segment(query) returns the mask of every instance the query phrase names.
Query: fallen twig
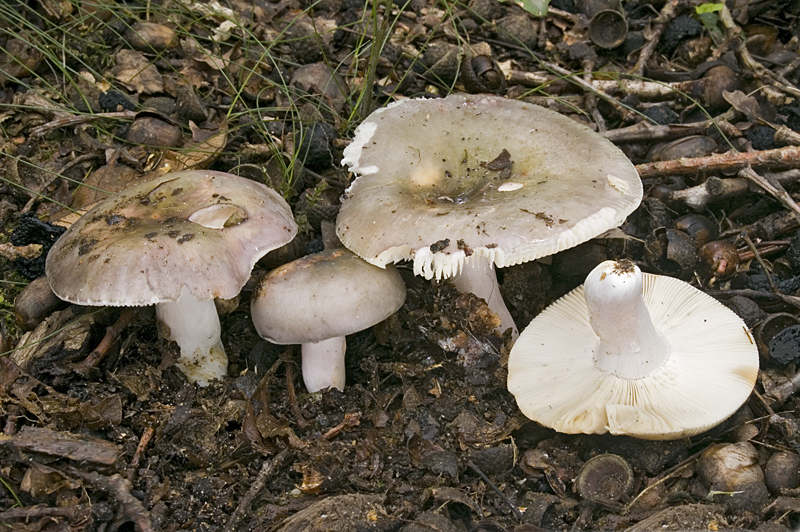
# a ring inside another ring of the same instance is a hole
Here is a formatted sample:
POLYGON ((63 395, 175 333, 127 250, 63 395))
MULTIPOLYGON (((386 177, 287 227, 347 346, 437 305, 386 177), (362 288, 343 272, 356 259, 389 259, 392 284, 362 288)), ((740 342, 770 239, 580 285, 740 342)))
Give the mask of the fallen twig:
POLYGON ((71 466, 68 468, 70 475, 82 478, 93 486, 113 496, 121 506, 121 510, 134 524, 137 532, 155 532, 153 528, 150 514, 141 502, 131 494, 132 484, 118 473, 107 477, 95 472, 85 472, 71 466))
POLYGON ((775 284, 769 269, 765 263, 758 250, 750 237, 746 234, 742 234, 741 237, 746 243, 750 251, 756 260, 760 265, 768 283, 772 292, 776 292, 777 288, 775 284))
POLYGON ((141 309, 140 307, 129 307, 124 309, 115 323, 107 328, 104 337, 95 349, 82 361, 73 365, 73 370, 82 374, 96 367, 100 362, 108 353, 111 347, 125 328, 141 309))
POLYGON ((727 137, 734 137, 742 135, 729 121, 735 117, 735 111, 729 111, 721 115, 706 121, 682 124, 655 125, 645 121, 629 126, 606 131, 601 133, 606 138, 612 142, 617 143, 669 140, 686 137, 691 135, 704 134, 717 126, 727 137))
POLYGON ((746 41, 742 35, 742 31, 735 22, 727 6, 723 3, 722 8, 719 12, 719 20, 726 32, 726 37, 734 48, 743 66, 748 69, 763 83, 768 86, 772 86, 782 91, 795 97, 800 97, 800 90, 787 80, 783 75, 773 72, 765 67, 753 58, 746 46, 746 41))
POLYGON ((652 483, 648 485, 631 500, 624 508, 621 513, 625 515, 630 512, 630 511, 638 500, 648 491, 661 484, 690 465, 697 460, 706 449, 703 448, 660 474, 652 479, 651 478, 652 483))
POLYGON ((141 437, 129 466, 127 477, 128 481, 133 482, 134 476, 142 455, 153 436, 155 432, 152 427, 146 428, 141 437))
POLYGON ((663 7, 657 18, 653 22, 650 30, 648 42, 641 48, 637 62, 631 71, 632 74, 639 76, 643 74, 645 65, 655 49, 660 40, 662 34, 667 25, 676 15, 679 0, 668 0, 663 7))
POLYGON ((757 173, 748 165, 740 170, 738 175, 749 180, 757 185, 774 197, 790 210, 794 212, 800 221, 800 207, 786 191, 780 183, 775 179, 763 176, 757 173))
MULTIPOLYGON (((758 253, 762 256, 764 256, 783 251, 790 246, 791 242, 787 240, 783 241, 777 241, 759 242, 757 248, 758 253)), ((753 259, 757 255, 752 251, 739 249, 739 261, 742 262, 753 259)))
POLYGON ((87 504, 77 504, 64 507, 53 507, 45 506, 13 508, 4 512, 0 512, 0 521, 5 521, 21 519, 32 519, 42 517, 64 517, 71 520, 84 514, 87 516, 91 515, 91 505, 87 504))
POLYGON ((136 113, 133 111, 123 111, 119 112, 113 112, 93 114, 58 116, 49 122, 40 126, 33 128, 30 133, 31 138, 36 138, 41 136, 54 129, 71 126, 93 121, 97 119, 110 118, 128 120, 134 120, 136 113))
POLYGON ((800 297, 796 296, 791 296, 777 292, 771 292, 749 289, 742 289, 720 290, 708 289, 704 292, 713 297, 729 297, 740 296, 756 300, 760 299, 777 300, 792 306, 800 310, 800 297))
POLYGON ((293 346, 289 345, 283 353, 283 359, 285 363, 285 368, 288 398, 293 415, 297 424, 300 428, 306 428, 308 423, 303 416, 298 404, 294 385, 293 364, 292 356, 293 346))
POLYGON ((322 435, 320 439, 329 440, 336 436, 343 431, 359 426, 360 422, 360 413, 346 413, 343 422, 332 428, 322 435))
POLYGON ((14 261, 21 258, 28 259, 33 259, 40 256, 43 248, 41 244, 30 244, 23 246, 15 246, 9 243, 0 243, 0 256, 9 260, 14 261))
POLYGON ((800 227, 800 223, 797 219, 793 212, 780 211, 763 217, 759 220, 751 224, 736 228, 732 228, 724 231, 718 238, 722 239, 743 233, 753 238, 757 238, 763 240, 773 240, 780 235, 786 234, 800 227))
MULTIPOLYGON (((711 175, 703 184, 672 192, 669 197, 670 202, 679 203, 701 212, 711 203, 744 194, 752 190, 753 186, 749 180, 743 177, 722 179, 711 175)), ((782 185, 793 183, 800 179, 800 169, 795 169, 768 175, 770 179, 774 179, 782 185)))
POLYGON ((696 158, 689 158, 640 164, 635 167, 642 178, 655 177, 669 175, 688 175, 700 172, 711 172, 725 170, 738 170, 747 166, 772 168, 770 169, 800 167, 800 147, 794 146, 789 146, 777 149, 747 152, 731 152, 696 158))
POLYGON ((265 461, 258 475, 246 494, 241 500, 239 504, 224 527, 223 532, 232 532, 237 523, 248 511, 252 502, 264 486, 268 477, 279 467, 289 454, 289 446, 280 451, 272 460, 265 461))
POLYGON ((519 508, 495 485, 481 469, 476 466, 472 460, 468 460, 467 464, 475 473, 479 475, 484 482, 510 507, 512 511, 519 521, 523 521, 523 515, 519 508))
POLYGON ((544 72, 529 72, 513 70, 508 72, 507 77, 508 84, 516 84, 528 87, 536 87, 553 83, 560 80, 570 81, 590 92, 601 93, 597 95, 608 100, 610 94, 623 96, 625 95, 634 94, 643 101, 661 101, 673 99, 681 93, 697 98, 701 98, 706 83, 705 79, 680 82, 666 82, 646 81, 634 79, 594 79, 589 82, 559 66, 556 70, 557 76, 544 72))
POLYGON ((800 389, 800 370, 788 380, 769 391, 768 396, 769 398, 774 399, 775 403, 780 404, 784 402, 796 392, 800 389))

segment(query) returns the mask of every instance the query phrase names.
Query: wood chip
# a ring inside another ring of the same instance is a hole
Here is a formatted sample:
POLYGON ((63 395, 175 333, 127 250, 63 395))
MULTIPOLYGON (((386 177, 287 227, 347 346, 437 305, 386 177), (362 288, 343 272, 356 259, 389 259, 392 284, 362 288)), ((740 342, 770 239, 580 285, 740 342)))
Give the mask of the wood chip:
POLYGON ((19 450, 37 452, 70 459, 106 465, 113 465, 122 453, 122 448, 107 441, 72 433, 60 432, 42 428, 26 426, 22 428, 19 434, 15 436, 0 436, 0 444, 9 443, 19 450))

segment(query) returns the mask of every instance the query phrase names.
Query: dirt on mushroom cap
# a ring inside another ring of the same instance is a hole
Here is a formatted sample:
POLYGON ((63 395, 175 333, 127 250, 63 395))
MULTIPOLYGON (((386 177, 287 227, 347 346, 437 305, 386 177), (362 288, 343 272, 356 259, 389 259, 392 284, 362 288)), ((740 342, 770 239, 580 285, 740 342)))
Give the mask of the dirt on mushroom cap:
POLYGON ((48 255, 46 271, 53 290, 61 298, 77 304, 122 306, 151 304, 178 299, 185 284, 197 300, 234 297, 247 280, 256 261, 268 252, 292 239, 298 230, 288 205, 279 194, 262 184, 230 174, 201 170, 194 170, 169 174, 127 189, 93 207, 61 237, 48 255))
POLYGON ((460 271, 469 249, 473 257, 485 256, 499 267, 516 264, 564 250, 620 224, 642 199, 642 185, 632 164, 619 149, 586 127, 566 117, 531 104, 497 97, 456 95, 436 100, 407 100, 373 113, 358 129, 352 145, 346 149, 343 161, 358 176, 345 195, 336 228, 343 243, 368 261, 380 266, 400 260, 415 259, 415 273, 431 277, 448 277, 460 271))

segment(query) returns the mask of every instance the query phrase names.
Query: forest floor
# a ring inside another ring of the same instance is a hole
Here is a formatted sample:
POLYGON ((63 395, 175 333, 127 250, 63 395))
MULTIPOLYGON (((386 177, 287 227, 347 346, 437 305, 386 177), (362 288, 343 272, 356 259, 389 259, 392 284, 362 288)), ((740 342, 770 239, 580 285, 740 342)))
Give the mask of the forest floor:
POLYGON ((456 1, 268 0, 7 0, 0 5, 0 221, 3 225, 0 369, 0 527, 19 532, 333 531, 474 532, 701 530, 784 532, 800 526, 800 338, 800 209, 794 202, 800 193, 800 7, 790 0, 711 3, 683 0, 552 0, 545 16, 534 16, 538 2, 456 1), (691 438, 656 442, 621 436, 559 434, 525 418, 505 386, 511 338, 495 333, 485 302, 448 284, 415 277, 409 264, 398 265, 408 289, 405 305, 387 321, 348 338, 346 389, 308 394, 301 378, 299 348, 274 345, 260 338, 251 321, 249 301, 257 279, 280 264, 323 248, 351 177, 339 163, 356 127, 375 109, 404 98, 443 96, 454 92, 489 93, 539 104, 584 123, 617 145, 636 166, 644 184, 645 200, 621 228, 630 238, 596 239, 548 258, 499 270, 502 293, 520 330, 550 303, 580 285, 593 267, 606 258, 629 258, 647 272, 678 277, 725 303, 745 320, 760 348, 762 365, 754 393, 724 424, 691 438), (92 203, 169 169, 204 168, 238 174, 271 185, 287 199, 301 228, 294 242, 260 260, 239 297, 220 308, 229 375, 205 388, 190 384, 175 366, 175 348, 158 336, 153 308, 126 313, 120 308, 66 306, 54 299, 42 277, 44 253, 72 220, 92 203), (632 480, 618 491, 619 473, 598 472, 601 496, 580 492, 577 480, 591 458, 611 453, 631 466, 632 480), (105 357, 96 365, 80 364, 98 345, 105 357))

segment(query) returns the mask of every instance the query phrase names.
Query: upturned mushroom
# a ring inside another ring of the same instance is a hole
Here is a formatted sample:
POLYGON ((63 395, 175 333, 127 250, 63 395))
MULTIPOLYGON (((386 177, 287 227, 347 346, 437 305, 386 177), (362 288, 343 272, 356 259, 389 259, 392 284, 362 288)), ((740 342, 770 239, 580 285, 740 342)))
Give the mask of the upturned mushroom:
POLYGON ((202 170, 192 170, 168 174, 125 190, 97 204, 75 223, 55 244, 47 257, 46 274, 54 293, 62 299, 79 305, 126 306, 154 305, 162 335, 180 345, 181 353, 177 365, 190 381, 204 385, 227 374, 227 357, 220 339, 221 328, 213 299, 230 299, 237 295, 249 277, 254 264, 268 252, 290 241, 298 231, 289 206, 279 194, 262 184, 227 173, 202 170))
POLYGON ((521 334, 511 351, 508 364, 508 388, 515 397, 520 410, 530 419, 564 433, 613 433, 648 439, 676 439, 698 434, 724 421, 746 401, 755 385, 758 369, 758 350, 743 321, 725 306, 687 283, 674 278, 643 273, 629 260, 603 262, 588 275, 585 284, 553 303, 537 316, 521 334))
POLYGON ((384 269, 369 264, 348 250, 340 248, 306 256, 272 270, 258 284, 251 301, 251 313, 256 329, 260 336, 273 343, 285 345, 301 344, 302 374, 307 390, 312 393, 330 387, 342 390, 345 385, 345 366, 346 336, 363 330, 384 320, 396 312, 404 304, 406 293, 405 284, 394 266, 390 265, 384 269))
POLYGON ((359 127, 342 160, 357 177, 345 193, 337 223, 337 233, 344 245, 368 262, 381 267, 403 260, 413 260, 414 273, 428 278, 450 278, 459 290, 473 293, 484 299, 501 320, 503 329, 517 330, 501 296, 494 268, 509 266, 540 258, 577 245, 621 224, 642 200, 642 184, 632 163, 612 143, 571 119, 532 104, 485 95, 454 95, 441 99, 404 100, 374 112, 359 127))

